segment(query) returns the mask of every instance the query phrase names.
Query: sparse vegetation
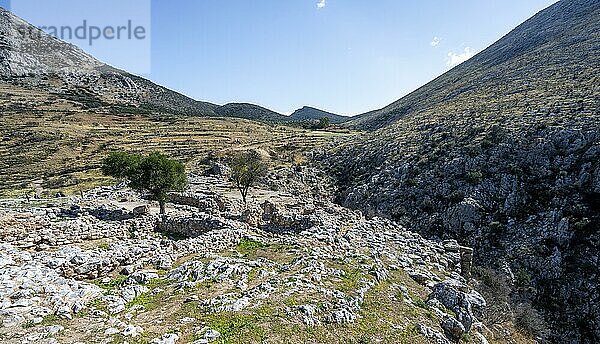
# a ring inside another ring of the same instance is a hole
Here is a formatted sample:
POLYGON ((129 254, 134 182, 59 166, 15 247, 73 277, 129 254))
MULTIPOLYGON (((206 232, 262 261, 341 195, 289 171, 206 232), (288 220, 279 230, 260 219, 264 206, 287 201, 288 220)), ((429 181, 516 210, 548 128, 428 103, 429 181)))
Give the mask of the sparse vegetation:
POLYGON ((107 291, 110 291, 115 289, 121 286, 127 277, 128 276, 120 275, 110 280, 109 282, 105 283, 102 282, 101 279, 94 281, 95 284, 104 289, 107 291))
POLYGON ((265 175, 267 171, 267 166, 263 159, 257 151, 251 151, 235 153, 231 165, 232 173, 231 178, 242 197, 243 202, 247 204, 247 198, 249 190, 257 181, 261 177, 265 175))
POLYGON ((542 338, 547 336, 547 331, 546 324, 544 320, 537 310, 534 309, 530 303, 523 303, 515 306, 514 317, 514 321, 517 328, 524 332, 524 333, 533 337, 542 338))
POLYGON ((136 305, 143 306, 146 311, 150 311, 158 307, 159 307, 161 298, 164 294, 160 293, 153 295, 149 293, 144 293, 134 298, 133 300, 126 304, 126 308, 130 308, 136 305))
POLYGON ((0 120, 0 136, 4 142, 0 151, 6 159, 0 169, 0 197, 22 197, 25 191, 33 198, 53 198, 57 191, 61 191, 68 195, 78 194, 100 185, 111 185, 115 181, 101 173, 102 161, 110 150, 134 153, 142 153, 149 150, 158 150, 184 163, 190 171, 203 170, 202 161, 208 152, 213 151, 229 154, 237 149, 261 149, 280 153, 271 157, 274 163, 288 165, 294 155, 322 146, 337 137, 353 135, 349 132, 312 131, 285 125, 274 126, 242 119, 170 116, 162 121, 156 114, 142 115, 107 114, 80 110, 72 111, 69 105, 62 104, 59 100, 51 100, 52 104, 39 109, 35 107, 48 101, 48 94, 42 91, 34 91, 13 86, 0 86, 0 94, 3 99, 30 104, 25 110, 4 110, 0 120), (282 150, 283 145, 292 148, 282 150))
POLYGON ((237 251, 246 256, 252 255, 255 254, 258 249, 262 249, 267 247, 267 245, 259 241, 258 241, 245 237, 240 240, 240 242, 237 246, 237 251))

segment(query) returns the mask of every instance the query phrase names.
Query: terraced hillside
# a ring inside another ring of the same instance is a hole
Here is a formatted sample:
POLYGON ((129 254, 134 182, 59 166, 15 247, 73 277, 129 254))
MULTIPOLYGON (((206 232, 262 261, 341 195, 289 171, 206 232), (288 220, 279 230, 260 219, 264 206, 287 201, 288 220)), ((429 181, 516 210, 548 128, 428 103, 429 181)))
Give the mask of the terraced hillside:
POLYGON ((0 86, 0 166, 0 195, 15 196, 38 193, 53 195, 57 191, 73 193, 104 181, 97 170, 100 160, 112 149, 118 148, 134 151, 160 150, 187 162, 188 168, 194 169, 199 161, 203 160, 209 152, 223 152, 234 149, 253 148, 264 148, 276 164, 286 164, 296 161, 302 152, 317 147, 342 134, 327 132, 308 131, 282 126, 263 124, 242 119, 187 117, 172 115, 129 113, 97 112, 84 109, 81 103, 74 101, 66 101, 50 93, 11 86, 0 86))
POLYGON ((564 0, 539 13, 480 54, 406 97, 383 109, 362 116, 349 124, 360 128, 381 129, 334 145, 322 155, 320 165, 331 166, 339 181, 339 202, 372 215, 385 215, 429 237, 452 238, 475 248, 476 264, 495 271, 481 270, 490 285, 482 287, 497 301, 497 309, 488 316, 499 319, 511 319, 539 336, 555 342, 595 343, 600 341, 600 303, 598 299, 600 267, 600 85, 600 0, 564 0))
POLYGON ((231 117, 280 122, 290 121, 291 118, 253 104, 226 104, 222 106, 203 101, 198 101, 156 84, 146 79, 112 67, 94 58, 77 47, 50 36, 10 12, 0 8, 0 85, 17 86, 35 92, 40 91, 52 93, 53 98, 81 103, 87 108, 98 112, 108 111, 118 113, 133 111, 139 113, 166 113, 190 116, 208 116, 231 117))

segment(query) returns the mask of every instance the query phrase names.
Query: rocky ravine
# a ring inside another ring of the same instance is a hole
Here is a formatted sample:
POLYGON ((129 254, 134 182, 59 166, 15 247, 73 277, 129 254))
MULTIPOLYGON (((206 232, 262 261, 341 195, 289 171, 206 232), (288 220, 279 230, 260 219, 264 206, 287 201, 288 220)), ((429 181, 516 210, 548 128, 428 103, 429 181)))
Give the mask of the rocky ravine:
POLYGON ((270 192, 269 200, 260 200, 245 209, 237 199, 208 191, 219 180, 194 176, 195 191, 178 197, 164 220, 144 206, 128 210, 144 201, 126 189, 102 188, 86 193, 83 198, 60 199, 50 204, 2 200, 0 214, 0 337, 6 343, 114 343, 127 341, 136 343, 281 342, 292 335, 300 342, 414 342, 448 343, 461 338, 464 342, 487 343, 485 337, 501 342, 513 342, 510 329, 486 328, 477 318, 486 305, 485 300, 468 286, 467 279, 471 250, 460 246, 454 241, 437 242, 429 241, 393 222, 378 218, 367 220, 360 214, 325 201, 270 192))
POLYGON ((549 338, 557 342, 597 342, 600 337, 600 304, 598 297, 600 219, 598 215, 600 195, 600 148, 596 117, 560 117, 530 114, 520 120, 526 123, 534 117, 539 124, 517 124, 503 128, 497 125, 471 125, 469 130, 460 131, 453 128, 467 127, 475 119, 445 118, 434 124, 418 124, 422 117, 401 120, 404 126, 415 130, 378 132, 375 139, 366 140, 363 144, 342 146, 333 159, 329 153, 323 156, 328 166, 334 166, 340 178, 339 202, 345 206, 363 210, 367 214, 385 216, 410 227, 429 238, 456 239, 462 244, 475 248, 475 264, 497 270, 511 288, 514 305, 530 302, 546 317, 549 338))
POLYGON ((454 239, 475 249, 475 264, 496 270, 494 297, 501 295, 497 313, 513 314, 532 305, 545 318, 546 324, 530 320, 536 318, 534 311, 522 312, 523 326, 553 342, 600 343, 599 265, 600 261, 600 80, 597 72, 600 66, 600 0, 561 0, 535 15, 476 56, 387 107, 358 117, 348 124, 361 129, 377 130, 335 145, 317 156, 318 166, 331 167, 331 174, 338 176, 339 204, 364 211, 369 216, 384 216, 405 225, 429 238, 454 239))

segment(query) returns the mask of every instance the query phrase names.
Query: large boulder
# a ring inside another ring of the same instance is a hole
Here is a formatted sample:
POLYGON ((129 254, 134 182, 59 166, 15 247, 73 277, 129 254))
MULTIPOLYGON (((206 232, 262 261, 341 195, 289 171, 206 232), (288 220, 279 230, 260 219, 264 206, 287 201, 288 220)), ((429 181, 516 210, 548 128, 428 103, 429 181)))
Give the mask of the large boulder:
POLYGON ((449 279, 435 285, 428 299, 436 299, 448 309, 452 310, 456 314, 456 318, 463 326, 466 332, 470 331, 473 324, 476 320, 473 309, 478 310, 486 306, 486 302, 480 294, 475 291, 470 289, 465 283, 454 279, 449 279))

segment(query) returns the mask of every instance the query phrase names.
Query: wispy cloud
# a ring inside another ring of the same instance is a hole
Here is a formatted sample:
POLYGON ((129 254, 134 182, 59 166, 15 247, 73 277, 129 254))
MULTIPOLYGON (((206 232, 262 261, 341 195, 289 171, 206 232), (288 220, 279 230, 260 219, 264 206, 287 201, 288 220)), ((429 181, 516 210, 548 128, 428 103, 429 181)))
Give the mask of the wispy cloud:
POLYGON ((321 9, 325 7, 326 7, 326 0, 319 0, 319 2, 317 4, 317 8, 321 9))
POLYGON ((464 62, 472 57, 477 53, 476 50, 469 47, 465 47, 463 52, 461 52, 457 53, 452 51, 448 53, 447 64, 448 67, 453 67, 458 65, 464 62))
POLYGON ((436 47, 440 44, 441 40, 439 37, 435 36, 430 43, 430 44, 432 47, 436 47))

